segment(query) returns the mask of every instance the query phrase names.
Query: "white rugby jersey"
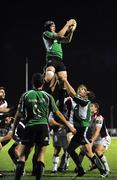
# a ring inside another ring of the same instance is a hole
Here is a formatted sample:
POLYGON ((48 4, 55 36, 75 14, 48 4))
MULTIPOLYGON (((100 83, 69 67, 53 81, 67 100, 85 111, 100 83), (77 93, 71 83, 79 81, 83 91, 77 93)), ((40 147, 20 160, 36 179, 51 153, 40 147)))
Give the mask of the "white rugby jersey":
POLYGON ((92 135, 95 131, 97 126, 98 127, 102 130, 100 130, 100 135, 98 136, 103 137, 105 137, 109 135, 106 127, 105 121, 103 116, 99 114, 96 114, 92 116, 90 126, 92 131, 92 135))

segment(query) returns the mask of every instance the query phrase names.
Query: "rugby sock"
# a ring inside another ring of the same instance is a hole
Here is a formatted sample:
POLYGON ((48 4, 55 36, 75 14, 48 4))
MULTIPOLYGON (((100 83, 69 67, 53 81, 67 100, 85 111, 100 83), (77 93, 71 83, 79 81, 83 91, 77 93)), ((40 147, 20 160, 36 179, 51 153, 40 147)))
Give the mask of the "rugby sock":
POLYGON ((75 164, 77 165, 78 173, 80 172, 84 172, 83 168, 80 162, 80 160, 78 154, 74 151, 70 152, 69 150, 68 152, 72 158, 75 164))
POLYGON ((70 158, 70 154, 69 156, 68 152, 66 152, 66 156, 65 160, 66 166, 66 170, 69 166, 70 158))
POLYGON ((36 164, 36 170, 35 174, 36 176, 36 180, 41 180, 42 174, 43 176, 44 168, 45 166, 43 162, 39 161, 37 161, 36 164))
POLYGON ((36 153, 35 152, 32 158, 32 175, 35 176, 36 166, 37 157, 36 159, 36 153))
POLYGON ((83 160, 85 155, 87 154, 83 151, 82 150, 79 154, 79 159, 81 164, 83 160))
POLYGON ((64 112, 64 102, 66 91, 65 89, 59 89, 58 97, 59 103, 59 110, 62 112, 64 112))
POLYGON ((53 156, 53 172, 56 172, 57 170, 57 168, 59 160, 59 156, 53 156))
POLYGON ((99 171, 100 171, 100 175, 101 174, 105 172, 104 169, 103 165, 98 157, 94 155, 92 158, 89 159, 91 160, 93 164, 95 164, 99 171))
POLYGON ((109 172, 110 172, 110 170, 107 159, 105 155, 100 155, 102 156, 97 155, 102 163, 104 167, 105 170, 109 172))
POLYGON ((68 169, 69 165, 70 156, 67 151, 62 155, 62 156, 60 164, 58 169, 60 170, 58 171, 63 170, 64 171, 68 169))
POLYGON ((60 169, 64 169, 65 167, 65 153, 64 153, 61 158, 61 161, 59 167, 60 169))
POLYGON ((21 161, 18 161, 16 166, 15 179, 16 180, 21 180, 21 175, 22 177, 23 173, 25 162, 21 161))
POLYGON ((17 145, 18 144, 13 144, 8 151, 8 153, 15 165, 17 164, 17 161, 18 157, 15 153, 15 148, 17 145))

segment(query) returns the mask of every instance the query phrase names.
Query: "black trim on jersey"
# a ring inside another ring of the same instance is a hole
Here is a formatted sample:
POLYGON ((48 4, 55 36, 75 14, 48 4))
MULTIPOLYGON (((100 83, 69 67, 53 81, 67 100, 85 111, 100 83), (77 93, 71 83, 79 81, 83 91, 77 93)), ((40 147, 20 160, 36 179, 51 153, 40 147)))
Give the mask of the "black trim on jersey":
POLYGON ((80 98, 81 97, 74 97, 73 99, 75 102, 83 107, 87 105, 89 102, 89 100, 85 100, 80 98))
POLYGON ((103 118, 103 122, 102 127, 100 131, 101 137, 106 137, 108 134, 107 133, 105 120, 103 118))

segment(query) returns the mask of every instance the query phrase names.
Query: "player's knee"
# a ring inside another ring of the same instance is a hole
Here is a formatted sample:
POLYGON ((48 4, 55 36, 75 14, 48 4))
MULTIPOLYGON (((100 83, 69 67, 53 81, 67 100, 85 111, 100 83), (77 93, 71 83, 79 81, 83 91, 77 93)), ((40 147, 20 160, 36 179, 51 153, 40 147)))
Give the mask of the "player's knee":
POLYGON ((54 76, 55 73, 52 71, 48 70, 47 72, 46 70, 45 77, 45 81, 51 81, 54 76))
POLYGON ((105 152, 98 150, 96 150, 95 153, 99 156, 100 156, 105 152))

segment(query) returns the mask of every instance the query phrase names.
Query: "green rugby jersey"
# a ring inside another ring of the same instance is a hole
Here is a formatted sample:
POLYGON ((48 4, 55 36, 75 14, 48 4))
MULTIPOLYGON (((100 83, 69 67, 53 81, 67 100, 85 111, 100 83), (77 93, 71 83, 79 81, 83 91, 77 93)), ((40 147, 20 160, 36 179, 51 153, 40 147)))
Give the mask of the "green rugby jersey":
POLYGON ((62 61, 63 57, 63 53, 62 49, 61 42, 56 39, 55 40, 55 36, 56 36, 54 32, 46 31, 43 33, 43 37, 42 35, 43 40, 46 50, 46 61, 48 61, 48 57, 54 56, 59 57, 62 61))
POLYGON ((76 95, 73 99, 76 103, 77 104, 74 109, 73 121, 74 125, 74 126, 79 128, 80 127, 89 127, 91 119, 91 115, 90 106, 91 103, 90 100, 86 99, 86 100, 81 98, 81 97, 77 95, 77 97, 76 95))
POLYGON ((18 111, 24 114, 24 118, 26 123, 26 126, 31 126, 39 124, 48 124, 48 118, 50 111, 55 112, 58 110, 57 106, 56 106, 54 98, 51 95, 44 91, 40 90, 29 90, 21 96, 18 106, 18 111))

